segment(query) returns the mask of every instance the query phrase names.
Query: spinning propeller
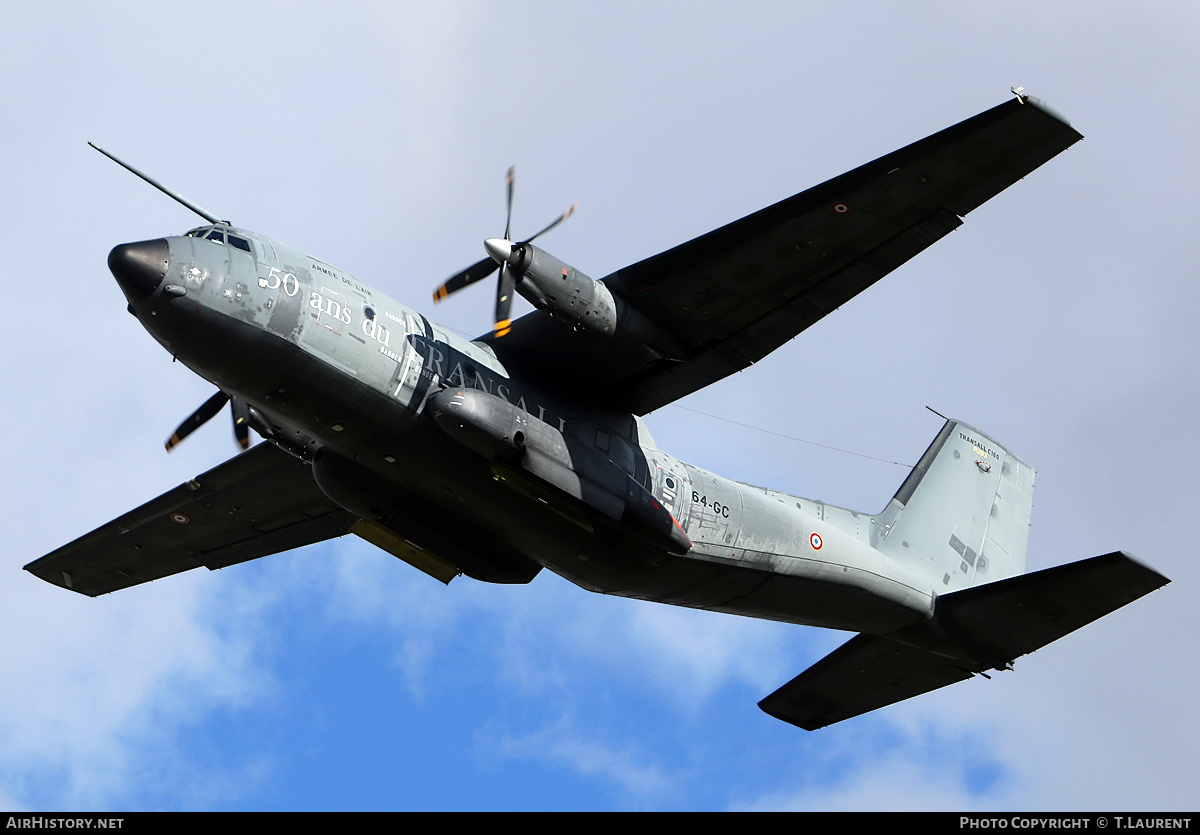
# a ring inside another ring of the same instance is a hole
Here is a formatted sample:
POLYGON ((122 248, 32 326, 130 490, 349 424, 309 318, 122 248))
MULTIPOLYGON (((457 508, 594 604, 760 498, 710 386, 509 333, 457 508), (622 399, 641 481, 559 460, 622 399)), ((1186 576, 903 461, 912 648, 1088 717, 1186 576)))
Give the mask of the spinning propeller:
POLYGON ((231 403, 234 433, 236 440, 243 451, 250 448, 249 433, 249 406, 239 397, 231 397, 224 392, 219 390, 178 426, 172 436, 165 443, 165 448, 169 452, 189 435, 205 423, 220 411, 227 401, 231 403))
POLYGON ((434 303, 440 302, 449 295, 490 276, 495 270, 500 269, 495 308, 495 333, 498 337, 506 335, 511 328, 510 316, 512 296, 516 281, 507 263, 514 254, 519 254, 524 246, 555 227, 575 213, 578 203, 574 204, 550 224, 530 237, 520 242, 513 242, 510 237, 514 182, 514 167, 510 167, 506 175, 507 197, 507 216, 504 238, 488 238, 484 245, 489 255, 447 280, 433 292, 434 303))

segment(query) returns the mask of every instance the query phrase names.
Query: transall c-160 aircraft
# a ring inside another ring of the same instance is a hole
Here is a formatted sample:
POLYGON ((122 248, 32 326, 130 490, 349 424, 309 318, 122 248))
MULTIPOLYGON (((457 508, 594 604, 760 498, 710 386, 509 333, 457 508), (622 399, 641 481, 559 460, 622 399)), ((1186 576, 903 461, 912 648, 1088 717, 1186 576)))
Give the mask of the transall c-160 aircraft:
POLYGON ((445 583, 460 574, 488 583, 529 583, 544 567, 591 591, 860 634, 759 702, 770 715, 810 731, 996 669, 1166 584, 1169 580, 1120 551, 1025 575, 1034 470, 988 433, 949 419, 885 508, 874 515, 736 482, 676 459, 657 446, 639 417, 750 366, 958 227, 965 215, 1083 137, 1061 116, 1017 87, 1015 98, 861 167, 597 281, 510 231, 485 243, 488 256, 437 288, 437 299, 499 271, 494 330, 471 342, 343 271, 271 238, 232 226, 122 162, 112 158, 205 218, 207 224, 186 234, 115 246, 107 261, 135 317, 169 353, 220 389, 168 440, 168 449, 230 402, 237 440, 248 449, 250 428, 267 440, 25 567, 48 582, 92 597, 201 566, 216 569, 353 533, 445 583), (537 308, 517 320, 509 319, 514 290, 537 308))

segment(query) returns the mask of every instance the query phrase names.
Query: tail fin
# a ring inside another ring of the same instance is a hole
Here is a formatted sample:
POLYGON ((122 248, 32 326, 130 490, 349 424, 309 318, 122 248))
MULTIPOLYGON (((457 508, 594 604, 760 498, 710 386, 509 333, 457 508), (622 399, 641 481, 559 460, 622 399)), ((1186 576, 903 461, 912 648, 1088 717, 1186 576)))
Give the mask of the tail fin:
POLYGON ((1024 573, 1034 482, 1034 469, 985 434, 960 421, 948 420, 879 518, 881 537, 875 546, 887 555, 928 573, 931 587, 947 592, 1024 573))

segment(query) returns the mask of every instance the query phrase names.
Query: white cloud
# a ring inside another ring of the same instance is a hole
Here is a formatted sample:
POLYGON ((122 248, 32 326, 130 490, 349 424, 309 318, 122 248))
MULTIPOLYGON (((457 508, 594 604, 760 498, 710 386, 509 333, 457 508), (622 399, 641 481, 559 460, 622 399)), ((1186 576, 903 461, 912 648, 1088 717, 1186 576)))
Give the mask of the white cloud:
POLYGON ((567 768, 585 776, 597 778, 616 784, 622 791, 640 800, 660 799, 677 789, 675 782, 662 767, 648 762, 648 755, 626 740, 615 745, 590 735, 578 732, 574 719, 565 716, 557 722, 530 733, 516 735, 490 727, 480 734, 478 742, 488 752, 507 759, 531 759, 567 768))
POLYGON ((111 808, 113 804, 167 805, 190 784, 221 777, 194 771, 194 765, 176 757, 180 731, 201 721, 219 707, 240 707, 261 696, 271 685, 256 661, 260 603, 223 596, 210 584, 186 580, 137 593, 95 600, 72 596, 26 575, 0 593, 0 630, 9 638, 0 649, 0 718, 0 780, 22 805, 44 808, 111 808))

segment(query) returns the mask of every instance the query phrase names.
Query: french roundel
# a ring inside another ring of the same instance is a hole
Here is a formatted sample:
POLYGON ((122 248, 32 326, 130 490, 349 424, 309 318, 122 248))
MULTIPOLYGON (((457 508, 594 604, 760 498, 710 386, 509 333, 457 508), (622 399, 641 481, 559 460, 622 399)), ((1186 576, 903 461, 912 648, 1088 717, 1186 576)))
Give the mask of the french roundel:
POLYGON ((809 538, 811 547, 815 550, 820 550, 824 544, 822 538, 817 532, 811 533, 809 538))
POLYGON ((832 204, 830 208, 833 213, 839 215, 845 215, 851 213, 851 206, 847 203, 843 201, 839 201, 832 204))

